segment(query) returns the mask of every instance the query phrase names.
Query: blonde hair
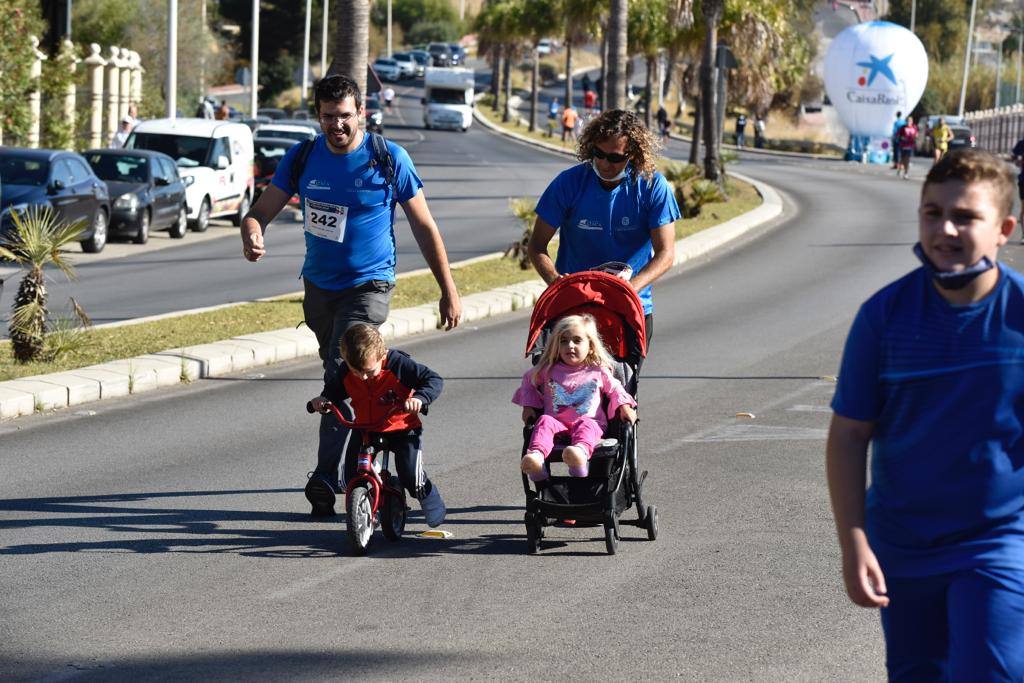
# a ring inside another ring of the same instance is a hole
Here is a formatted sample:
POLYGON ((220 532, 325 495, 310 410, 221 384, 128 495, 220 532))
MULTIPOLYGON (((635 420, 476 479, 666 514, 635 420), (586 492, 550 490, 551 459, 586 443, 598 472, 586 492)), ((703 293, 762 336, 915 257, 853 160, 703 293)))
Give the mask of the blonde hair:
POLYGON ((589 348, 588 353, 584 360, 582 365, 612 369, 615 362, 602 340, 593 317, 586 314, 563 317, 556 323, 549 336, 533 375, 535 380, 539 380, 541 373, 551 368, 555 363, 559 362, 559 349, 560 343, 564 336, 576 329, 582 330, 589 342, 589 348))
POLYGON ((339 349, 341 356, 348 366, 364 370, 369 365, 386 356, 387 351, 382 337, 377 329, 371 325, 364 323, 357 323, 346 330, 340 341, 339 349))

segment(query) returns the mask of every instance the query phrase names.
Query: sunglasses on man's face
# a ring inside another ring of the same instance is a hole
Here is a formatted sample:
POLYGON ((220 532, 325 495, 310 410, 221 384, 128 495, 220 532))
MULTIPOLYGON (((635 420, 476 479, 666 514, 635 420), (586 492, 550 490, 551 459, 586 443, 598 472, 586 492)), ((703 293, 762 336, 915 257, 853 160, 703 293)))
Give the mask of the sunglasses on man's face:
POLYGON ((630 158, 626 155, 615 153, 606 153, 595 146, 592 149, 592 153, 595 158, 606 160, 612 163, 623 163, 630 158))

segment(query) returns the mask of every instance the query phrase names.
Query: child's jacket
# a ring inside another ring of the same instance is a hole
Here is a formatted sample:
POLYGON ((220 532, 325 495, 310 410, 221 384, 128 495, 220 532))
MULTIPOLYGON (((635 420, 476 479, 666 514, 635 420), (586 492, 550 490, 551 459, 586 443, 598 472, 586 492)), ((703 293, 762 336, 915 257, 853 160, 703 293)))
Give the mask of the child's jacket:
POLYGON ((512 402, 518 405, 540 409, 547 415, 555 417, 566 426, 570 426, 583 416, 595 419, 602 428, 606 428, 608 419, 613 418, 621 405, 636 406, 636 402, 608 369, 590 366, 570 366, 557 362, 549 369, 540 371, 538 378, 534 377, 535 369, 531 368, 523 376, 521 385, 514 394, 512 402), (607 411, 600 409, 603 395, 608 398, 607 411))
POLYGON ((414 361, 407 353, 392 348, 388 352, 380 374, 364 380, 351 372, 345 363, 341 364, 338 374, 323 387, 322 395, 337 406, 349 398, 358 423, 384 423, 374 432, 387 432, 404 431, 421 427, 419 415, 403 411, 396 412, 383 419, 396 405, 401 406, 407 398, 414 397, 420 399, 425 407, 437 399, 443 389, 443 379, 431 369, 414 361))

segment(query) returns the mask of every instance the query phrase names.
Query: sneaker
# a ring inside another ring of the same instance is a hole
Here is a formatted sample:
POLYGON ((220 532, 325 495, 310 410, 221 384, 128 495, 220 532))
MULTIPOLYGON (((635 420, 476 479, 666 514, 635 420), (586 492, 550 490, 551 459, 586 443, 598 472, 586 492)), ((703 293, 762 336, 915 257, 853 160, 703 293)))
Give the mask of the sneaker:
POLYGON ((430 493, 424 498, 419 501, 428 525, 432 528, 436 527, 442 524, 445 518, 446 512, 446 508, 436 485, 432 484, 430 493))
POLYGON ((334 488, 325 476, 311 472, 304 491, 306 498, 312 504, 311 517, 326 517, 335 515, 334 505, 336 498, 334 488))

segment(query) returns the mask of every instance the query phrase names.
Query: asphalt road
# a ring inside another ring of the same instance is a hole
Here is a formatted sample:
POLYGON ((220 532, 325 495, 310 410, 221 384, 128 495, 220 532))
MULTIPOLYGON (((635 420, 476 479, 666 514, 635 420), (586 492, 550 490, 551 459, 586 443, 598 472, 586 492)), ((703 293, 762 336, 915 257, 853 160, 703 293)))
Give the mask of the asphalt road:
MULTIPOLYGON (((299 277, 304 249, 301 223, 294 220, 294 212, 287 208, 267 232, 268 255, 256 265, 242 259, 237 229, 225 221, 215 221, 200 241, 191 232, 180 243, 155 233, 148 245, 111 244, 99 255, 74 254, 78 279, 72 283, 55 271, 51 273, 49 289, 51 311, 59 312, 67 307, 68 297, 73 295, 97 324, 301 291, 299 277)), ((562 159, 489 134, 477 125, 465 133, 422 130, 420 88, 412 84, 395 87, 398 94, 393 114, 385 114, 385 135, 408 150, 424 183, 428 204, 444 238, 450 260, 456 261, 499 251, 520 237, 521 227, 508 209, 509 198, 540 195, 549 180, 565 166, 562 159)), ((426 266, 399 207, 396 232, 400 273, 426 266)), ((15 267, 0 265, 0 278, 8 278, 7 294, 0 301, 0 335, 5 336, 10 305, 18 279, 15 267)))
MULTIPOLYGON (((5 475, 0 482, 0 678, 16 680, 265 680, 363 678, 376 680, 535 679, 878 680, 884 676, 877 614, 848 605, 843 594, 822 466, 829 403, 843 340, 857 305, 879 287, 914 266, 916 182, 897 181, 883 169, 800 159, 744 156, 735 168, 779 187, 787 206, 783 218, 711 256, 679 267, 656 286, 656 333, 641 385, 641 461, 652 472, 645 495, 659 510, 661 536, 653 543, 629 526, 617 557, 608 557, 598 528, 552 528, 542 555, 527 557, 517 465, 521 435, 518 410, 508 402, 522 372, 527 313, 405 341, 399 345, 446 377, 445 393, 426 419, 426 464, 449 504, 448 541, 415 537, 424 527, 417 510, 405 541, 392 545, 381 540, 366 559, 349 556, 341 519, 311 521, 301 489, 314 459, 316 426, 302 406, 319 391, 319 368, 309 360, 57 414, 31 416, 0 426, 0 453, 5 475)), ((422 149, 478 139, 517 156, 510 168, 540 187, 553 172, 549 156, 491 139, 481 129, 465 136, 429 134, 422 149)), ((436 185, 462 172, 456 166, 424 165, 436 185)), ((1013 244, 1003 254, 1013 263, 1022 249, 1013 244)))

